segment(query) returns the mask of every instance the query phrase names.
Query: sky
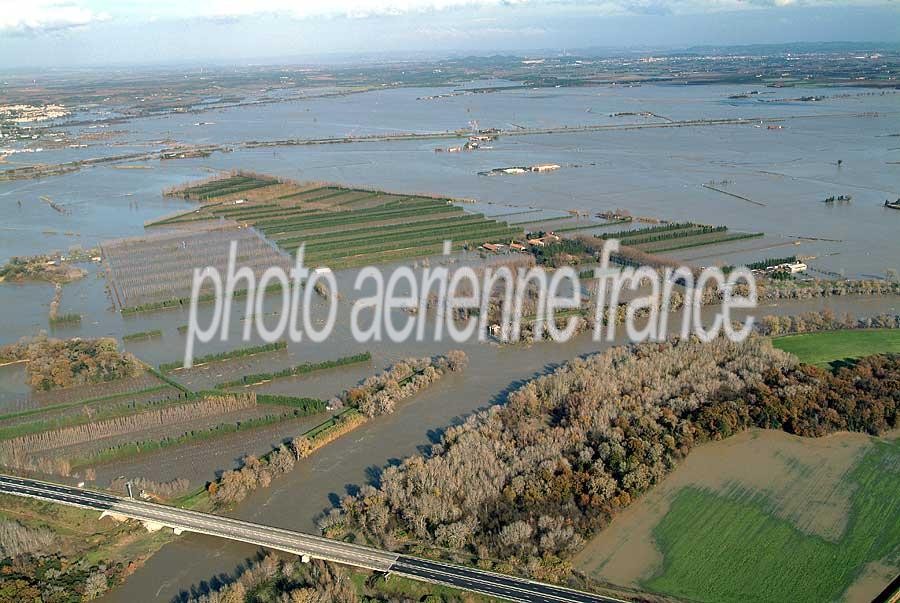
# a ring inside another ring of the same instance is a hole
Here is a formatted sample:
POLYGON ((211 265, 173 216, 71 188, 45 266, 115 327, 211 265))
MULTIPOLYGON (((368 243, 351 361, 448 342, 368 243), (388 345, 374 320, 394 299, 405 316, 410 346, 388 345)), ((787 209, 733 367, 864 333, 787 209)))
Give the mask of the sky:
POLYGON ((894 0, 207 0, 0 0, 0 68, 69 67, 100 65, 193 63, 206 61, 243 63, 276 58, 325 57, 337 53, 353 55, 472 53, 593 48, 673 48, 701 45, 841 41, 900 42, 900 2, 894 0))

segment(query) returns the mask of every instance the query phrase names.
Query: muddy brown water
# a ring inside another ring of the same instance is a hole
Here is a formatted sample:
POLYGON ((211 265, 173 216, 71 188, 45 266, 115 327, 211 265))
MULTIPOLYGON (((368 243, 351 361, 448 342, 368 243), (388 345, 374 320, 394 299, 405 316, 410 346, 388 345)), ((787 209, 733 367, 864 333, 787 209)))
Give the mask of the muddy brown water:
MULTIPOLYGON (((459 422, 474 411, 504 400, 507 393, 523 383, 577 356, 604 350, 609 344, 593 342, 589 336, 580 336, 565 344, 498 347, 488 344, 465 347, 471 361, 465 372, 447 376, 415 397, 401 403, 393 415, 378 417, 322 449, 310 458, 297 464, 292 472, 274 481, 269 488, 257 491, 236 507, 230 515, 251 521, 317 534, 316 522, 321 513, 361 485, 376 482, 381 469, 421 450, 437 440, 445 427, 459 422)), ((110 602, 129 602, 139 600, 176 600, 201 592, 239 570, 244 562, 260 553, 256 547, 194 535, 186 535, 167 545, 155 555, 122 586, 109 593, 103 600, 110 602)), ((829 309, 837 313, 852 311, 865 315, 895 310, 900 304, 898 298, 833 298, 789 303, 763 309, 758 314, 791 314, 829 309)))
MULTIPOLYGON (((303 180, 324 180, 407 193, 423 192, 484 201, 474 208, 499 213, 535 209, 534 219, 555 217, 568 208, 594 213, 621 206, 636 215, 724 224, 735 230, 767 233, 765 238, 672 252, 699 264, 736 263, 794 254, 816 256, 812 268, 850 276, 882 274, 896 265, 898 212, 882 208, 883 199, 899 196, 894 138, 900 95, 837 97, 833 89, 809 89, 805 93, 828 97, 817 103, 733 101, 727 97, 746 91, 745 86, 647 86, 526 91, 447 98, 437 102, 416 101, 419 96, 449 92, 449 88, 399 90, 210 112, 213 125, 196 127, 196 116, 176 115, 128 122, 129 134, 115 144, 31 154, 20 161, 49 163, 158 148, 161 138, 207 144, 278 138, 457 129, 476 118, 482 126, 507 128, 510 121, 530 127, 640 122, 643 118, 611 117, 621 111, 651 111, 674 119, 787 117, 784 130, 770 131, 758 124, 500 137, 489 151, 459 154, 433 153, 448 141, 414 141, 245 149, 200 159, 140 163, 151 169, 120 170, 108 165, 35 181, 0 182, 0 207, 5 211, 0 233, 0 260, 141 234, 144 222, 194 205, 161 196, 161 190, 220 170, 247 169, 303 180), (477 172, 500 166, 556 162, 564 168, 549 174, 486 178, 477 172), (763 207, 703 188, 702 183, 724 180, 728 191, 765 203, 763 207), (831 208, 820 202, 825 196, 853 193, 853 204, 831 208), (40 200, 47 195, 67 210, 60 214, 40 200)), ((472 360, 464 375, 449 377, 398 408, 394 415, 377 419, 333 443, 271 487, 254 495, 234 511, 238 516, 313 531, 316 516, 349 488, 376 478, 377 469, 428 444, 443 427, 492 402, 516 384, 569 359, 604 347, 583 338, 568 344, 496 349, 487 345, 465 346, 472 360)), ((183 354, 185 339, 176 329, 188 321, 185 313, 176 311, 127 316, 112 311, 94 264, 86 278, 64 287, 60 313, 82 313, 82 323, 50 329, 46 316, 54 288, 46 283, 0 284, 0 307, 10 313, 0 324, 0 345, 44 329, 59 337, 116 336, 154 329, 162 329, 163 338, 127 344, 127 349, 152 364, 174 360, 183 354)), ((189 535, 164 548, 107 601, 169 600, 233 570, 255 549, 189 535)), ((372 349, 371 373, 402 357, 445 352, 451 344, 361 345, 351 340, 341 322, 334 337, 320 345, 291 345, 285 364, 329 359, 372 349)), ((328 396, 371 372, 354 367, 264 386, 271 392, 328 396)), ((864 315, 897 310, 896 298, 868 300, 839 299, 785 304, 779 311, 794 313, 826 307, 864 315)), ((6 412, 34 407, 20 367, 0 367, 0 408, 6 412)), ((226 454, 265 450, 280 433, 238 441, 226 454)), ((202 354, 236 347, 233 340, 209 342, 202 354)), ((784 90, 765 95, 771 101, 796 97, 796 91, 784 90)), ((196 469, 198 476, 215 470, 219 457, 196 469)))

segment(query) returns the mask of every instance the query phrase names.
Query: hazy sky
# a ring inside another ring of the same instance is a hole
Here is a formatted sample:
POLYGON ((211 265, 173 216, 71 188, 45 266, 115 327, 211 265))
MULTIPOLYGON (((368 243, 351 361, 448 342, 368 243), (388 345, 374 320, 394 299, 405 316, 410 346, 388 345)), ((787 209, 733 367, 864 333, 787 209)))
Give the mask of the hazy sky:
POLYGON ((471 52, 598 47, 677 47, 701 44, 740 44, 803 41, 867 41, 900 42, 900 4, 895 0, 299 0, 152 0, 0 0, 0 67, 68 66, 122 63, 159 63, 205 61, 251 61, 255 59, 308 56, 332 53, 471 52))

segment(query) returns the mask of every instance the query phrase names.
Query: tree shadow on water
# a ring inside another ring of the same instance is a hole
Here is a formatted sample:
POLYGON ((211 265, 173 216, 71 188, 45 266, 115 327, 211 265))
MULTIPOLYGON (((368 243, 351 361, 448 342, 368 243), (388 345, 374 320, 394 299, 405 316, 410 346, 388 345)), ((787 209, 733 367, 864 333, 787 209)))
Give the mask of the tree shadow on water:
POLYGON ((255 564, 260 562, 265 556, 265 552, 261 549, 254 555, 245 559, 240 563, 230 572, 222 572, 212 577, 207 580, 203 580, 196 584, 190 586, 189 589, 183 590, 171 599, 171 603, 188 603, 192 600, 205 596, 218 591, 239 579, 242 574, 255 564))

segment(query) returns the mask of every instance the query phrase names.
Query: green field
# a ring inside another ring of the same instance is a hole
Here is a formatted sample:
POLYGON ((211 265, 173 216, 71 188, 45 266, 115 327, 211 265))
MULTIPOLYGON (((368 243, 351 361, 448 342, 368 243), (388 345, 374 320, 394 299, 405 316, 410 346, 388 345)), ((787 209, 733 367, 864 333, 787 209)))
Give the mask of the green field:
MULTIPOLYGON (((239 173, 228 177, 179 188, 168 194, 198 200, 224 199, 206 205, 202 208, 159 220, 147 226, 166 225, 218 219, 234 220, 252 227, 287 253, 293 253, 301 244, 305 245, 305 262, 311 266, 327 266, 336 269, 419 258, 442 253, 444 240, 453 240, 453 250, 476 247, 486 242, 509 242, 523 237, 522 228, 475 213, 468 212, 448 198, 398 194, 332 185, 313 186, 279 181, 270 177, 239 173), (246 190, 255 190, 253 199, 237 205, 223 198, 246 190)), ((184 306, 184 298, 152 303, 142 311, 184 306)))
POLYGON ((178 192, 178 196, 188 199, 206 200, 273 185, 277 182, 273 179, 261 179, 254 176, 235 175, 222 179, 215 180, 199 185, 186 188, 178 192))
POLYGON ((707 602, 819 602, 840 600, 842 594, 857 578, 866 564, 878 560, 900 567, 900 439, 889 442, 877 440, 843 480, 848 491, 852 491, 850 513, 845 531, 836 542, 801 532, 790 522, 776 517, 770 504, 762 493, 745 491, 740 495, 721 495, 691 487, 681 489, 668 512, 654 530, 654 537, 665 561, 657 575, 643 584, 648 589, 686 599, 707 602))
POLYGON ((625 230, 597 235, 604 239, 617 239, 624 245, 631 246, 650 253, 660 253, 722 243, 760 236, 764 233, 750 233, 732 232, 725 226, 713 226, 686 222, 682 223, 669 223, 653 226, 625 230))
POLYGON ((900 329, 858 329, 850 330, 830 331, 778 337, 772 340, 773 345, 777 348, 795 355, 804 363, 826 366, 835 361, 858 358, 878 353, 900 353, 900 329))

